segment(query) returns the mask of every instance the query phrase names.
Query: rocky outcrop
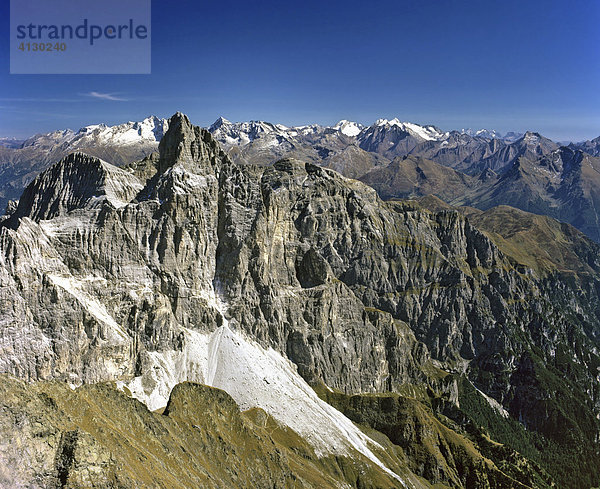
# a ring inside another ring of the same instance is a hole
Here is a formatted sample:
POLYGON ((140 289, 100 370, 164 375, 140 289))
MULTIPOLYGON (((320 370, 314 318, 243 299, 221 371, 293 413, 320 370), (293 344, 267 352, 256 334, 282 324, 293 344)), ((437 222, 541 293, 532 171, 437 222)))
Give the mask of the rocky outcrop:
POLYGON ((103 201, 107 201, 115 207, 120 207, 131 201, 142 188, 142 184, 136 177, 101 160, 82 153, 73 153, 65 158, 35 179, 27 188, 21 197, 18 206, 10 214, 13 221, 25 217, 38 221, 51 219, 68 213, 74 210, 100 206, 103 201))

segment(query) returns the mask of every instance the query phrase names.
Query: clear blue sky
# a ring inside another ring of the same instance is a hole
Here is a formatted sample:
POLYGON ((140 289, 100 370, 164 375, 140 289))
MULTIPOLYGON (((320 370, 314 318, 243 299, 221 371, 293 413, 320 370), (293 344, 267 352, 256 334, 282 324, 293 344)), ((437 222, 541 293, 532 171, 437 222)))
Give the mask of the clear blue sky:
POLYGON ((530 128, 556 140, 581 140, 600 136, 600 1, 591 0, 454 1, 450 0, 392 1, 224 1, 152 1, 152 75, 9 75, 8 0, 0 1, 0 28, 3 41, 0 56, 0 136, 24 136, 66 127, 75 128, 102 121, 111 124, 140 119, 152 114, 166 117, 181 109, 197 124, 208 125, 221 115, 233 121, 260 119, 292 125, 315 122, 329 125, 343 118, 369 124, 381 117, 434 124, 444 129, 469 127, 524 131, 530 128), (91 92, 110 95, 116 101, 90 96, 91 92))

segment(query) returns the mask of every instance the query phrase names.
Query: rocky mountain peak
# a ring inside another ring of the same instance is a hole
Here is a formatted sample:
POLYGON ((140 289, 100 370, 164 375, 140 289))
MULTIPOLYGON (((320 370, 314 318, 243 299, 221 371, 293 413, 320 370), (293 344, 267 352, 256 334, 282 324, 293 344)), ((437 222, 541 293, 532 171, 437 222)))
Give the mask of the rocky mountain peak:
POLYGON ((230 121, 221 116, 208 128, 211 133, 215 131, 223 126, 228 125, 232 124, 231 123, 230 121))
POLYGON ((558 145, 552 141, 547 138, 543 136, 538 132, 531 131, 527 131, 520 139, 517 143, 521 143, 532 146, 545 146, 552 145, 557 149, 558 145))
POLYGON ((169 128, 162 139, 159 145, 160 158, 157 173, 162 174, 177 163, 179 165, 195 173, 204 173, 207 163, 213 168, 219 159, 228 158, 208 130, 192 125, 187 116, 177 111, 169 120, 169 128))
POLYGON ((332 129, 337 130, 343 134, 350 137, 354 137, 358 135, 364 129, 363 125, 355 122, 343 119, 333 126, 332 129))
POLYGON ((521 154, 531 159, 546 155, 559 148, 559 145, 537 132, 527 131, 520 139, 513 143, 520 153, 521 154))
POLYGON ((523 136, 521 139, 525 142, 530 143, 537 143, 541 139, 541 135, 539 133, 532 131, 527 131, 523 136))
POLYGON ((28 217, 34 220, 47 220, 67 213, 78 208, 100 205, 103 201, 108 201, 115 207, 120 207, 131 201, 143 187, 136 177, 100 159, 81 152, 76 152, 69 155, 39 175, 25 190, 11 219, 18 219, 24 217, 28 217))

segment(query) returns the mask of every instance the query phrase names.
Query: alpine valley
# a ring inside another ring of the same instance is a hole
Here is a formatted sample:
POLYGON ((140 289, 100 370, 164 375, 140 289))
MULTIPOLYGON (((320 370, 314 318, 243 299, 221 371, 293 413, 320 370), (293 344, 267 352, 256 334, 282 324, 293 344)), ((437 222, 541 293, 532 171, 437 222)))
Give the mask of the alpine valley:
POLYGON ((485 130, 442 131, 436 127, 383 119, 369 126, 343 120, 333 126, 290 127, 264 122, 232 123, 222 118, 204 130, 178 112, 168 120, 155 117, 111 127, 99 125, 35 136, 25 141, 0 140, 0 202, 7 210, 0 220, 0 488, 46 488, 590 488, 600 486, 600 162, 597 139, 564 147, 534 132, 501 134, 485 130))

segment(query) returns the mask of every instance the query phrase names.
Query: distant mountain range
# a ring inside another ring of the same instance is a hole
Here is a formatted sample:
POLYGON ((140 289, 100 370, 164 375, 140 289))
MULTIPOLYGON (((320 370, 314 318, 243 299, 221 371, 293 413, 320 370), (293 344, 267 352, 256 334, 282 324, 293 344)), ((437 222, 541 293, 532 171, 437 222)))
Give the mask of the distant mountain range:
MULTIPOLYGON (((453 205, 467 205, 485 210, 496 205, 510 205, 526 211, 547 215, 572 224, 595 240, 600 241, 600 221, 598 210, 600 138, 564 147, 536 132, 500 134, 488 129, 445 131, 431 125, 425 126, 396 119, 380 119, 369 126, 343 119, 333 126, 309 125, 292 127, 260 121, 234 123, 220 117, 208 129, 236 163, 270 165, 283 158, 294 158, 338 171, 345 176, 362 180, 375 188, 383 198, 414 198, 432 194, 453 205)), ((139 160, 157 150, 159 141, 168 128, 167 120, 152 116, 140 122, 130 122, 116 126, 94 125, 75 131, 63 130, 32 137, 22 142, 5 139, 0 142, 0 208, 4 210, 9 200, 18 198, 26 184, 42 170, 72 152, 81 151, 120 166, 139 160)))
POLYGON ((8 137, 2 137, 4 138, 0 138, 0 147, 4 147, 16 149, 21 147, 25 140, 21 139, 14 138, 8 137))
POLYGON ((482 130, 478 131, 468 130, 444 132, 434 126, 425 126, 401 121, 381 119, 367 127, 344 120, 332 127, 313 125, 293 128, 256 121, 245 123, 233 123, 221 118, 208 129, 223 146, 234 160, 241 163, 271 164, 283 157, 293 157, 336 170, 346 176, 359 179, 375 188, 382 198, 413 198, 432 194, 453 205, 466 205, 484 210, 499 205, 509 205, 526 211, 550 216, 573 225, 595 240, 600 241, 599 209, 600 183, 600 138, 564 147, 534 131, 521 134, 509 133, 502 137, 492 131, 482 130))
POLYGON ((583 142, 576 144, 572 144, 569 146, 577 149, 580 149, 594 156, 600 156, 600 136, 592 140, 583 142))

